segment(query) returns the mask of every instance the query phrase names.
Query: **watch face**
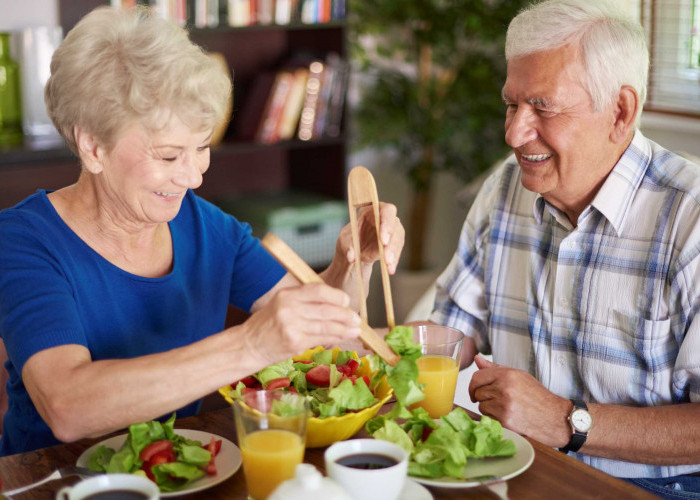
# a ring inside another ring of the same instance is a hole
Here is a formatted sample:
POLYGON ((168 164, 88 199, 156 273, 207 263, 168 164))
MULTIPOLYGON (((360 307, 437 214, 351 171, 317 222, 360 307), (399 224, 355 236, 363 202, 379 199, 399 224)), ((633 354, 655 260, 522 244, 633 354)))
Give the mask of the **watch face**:
POLYGON ((571 422, 573 426, 577 431, 582 432, 588 432, 592 425, 592 419, 590 415, 586 410, 582 409, 578 409, 573 411, 571 415, 571 422))

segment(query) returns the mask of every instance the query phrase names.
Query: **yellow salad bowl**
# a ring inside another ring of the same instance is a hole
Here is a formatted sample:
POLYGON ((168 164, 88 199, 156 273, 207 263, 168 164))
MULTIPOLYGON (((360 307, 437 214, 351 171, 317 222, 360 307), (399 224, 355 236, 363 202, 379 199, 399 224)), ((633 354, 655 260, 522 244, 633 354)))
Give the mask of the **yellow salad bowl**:
MULTIPOLYGON (((323 418, 310 417, 307 423, 307 431, 306 446, 310 448, 327 446, 335 442, 348 439, 360 431, 367 421, 374 417, 382 406, 392 397, 393 390, 384 380, 375 391, 375 397, 379 400, 373 405, 357 412, 349 412, 342 416, 335 416, 323 418)), ((292 358, 296 361, 309 361, 316 352, 324 351, 323 347, 317 347, 292 358)), ((371 377, 372 373, 370 369, 369 360, 363 357, 356 373, 361 376, 366 375, 371 377)), ((219 389, 219 393, 232 405, 234 399, 230 396, 234 388, 228 385, 219 389)), ((339 348, 334 348, 333 358, 335 362, 339 348)))

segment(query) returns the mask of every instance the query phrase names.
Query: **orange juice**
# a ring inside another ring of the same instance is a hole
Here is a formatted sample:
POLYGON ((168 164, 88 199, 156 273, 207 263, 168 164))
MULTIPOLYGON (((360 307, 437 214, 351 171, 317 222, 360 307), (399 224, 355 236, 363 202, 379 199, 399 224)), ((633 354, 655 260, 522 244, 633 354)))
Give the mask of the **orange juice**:
POLYGON ((419 371, 418 381, 425 384, 424 392, 425 398, 411 407, 420 406, 426 410, 432 418, 438 418, 448 413, 452 410, 458 374, 458 363, 450 357, 438 355, 424 355, 417 360, 419 371))
POLYGON ((281 482, 294 476, 296 465, 302 462, 304 454, 304 442, 298 434, 286 430, 271 429, 254 432, 244 437, 241 447, 242 459, 248 494, 256 500, 263 500, 268 497, 281 482))

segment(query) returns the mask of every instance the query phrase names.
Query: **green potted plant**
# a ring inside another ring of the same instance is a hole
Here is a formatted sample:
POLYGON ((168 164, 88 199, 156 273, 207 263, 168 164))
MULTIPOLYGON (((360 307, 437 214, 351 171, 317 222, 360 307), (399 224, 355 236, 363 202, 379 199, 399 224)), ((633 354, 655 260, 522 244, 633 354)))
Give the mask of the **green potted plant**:
POLYGON ((424 246, 434 179, 438 171, 449 171, 465 182, 471 181, 507 152, 503 129, 505 111, 500 92, 505 79, 504 43, 505 33, 510 19, 526 4, 524 0, 351 0, 348 18, 353 61, 362 81, 358 103, 351 113, 355 147, 391 148, 397 155, 396 167, 405 173, 411 187, 404 261, 408 270, 423 270, 427 264, 424 246))

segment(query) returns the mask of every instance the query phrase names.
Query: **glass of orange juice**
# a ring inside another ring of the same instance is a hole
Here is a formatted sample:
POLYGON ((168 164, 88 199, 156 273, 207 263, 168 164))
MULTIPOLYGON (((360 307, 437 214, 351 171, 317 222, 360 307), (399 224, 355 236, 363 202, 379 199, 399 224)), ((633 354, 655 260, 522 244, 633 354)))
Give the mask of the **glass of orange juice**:
POLYGON ((304 457, 307 419, 309 415, 309 406, 306 398, 298 394, 280 391, 261 391, 251 391, 234 402, 234 411, 238 440, 243 462, 243 467, 249 498, 255 500, 265 500, 281 482, 294 477, 296 465, 302 462, 304 457))
POLYGON ((452 411, 461 356, 464 334, 459 330, 449 327, 438 325, 421 325, 413 327, 414 333, 414 341, 421 346, 422 355, 417 361, 419 372, 418 381, 425 384, 424 390, 425 398, 412 406, 412 408, 421 407, 427 411, 431 418, 438 418, 452 411))

